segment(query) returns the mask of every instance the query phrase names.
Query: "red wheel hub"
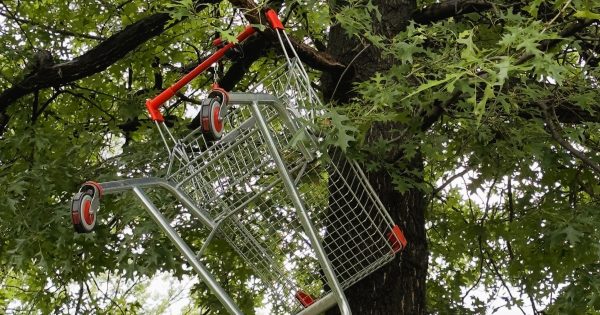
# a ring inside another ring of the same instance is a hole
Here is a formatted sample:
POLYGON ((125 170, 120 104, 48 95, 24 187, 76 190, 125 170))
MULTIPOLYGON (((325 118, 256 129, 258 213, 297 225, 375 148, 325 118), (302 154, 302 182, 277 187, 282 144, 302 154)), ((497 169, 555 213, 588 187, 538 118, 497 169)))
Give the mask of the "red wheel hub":
POLYGON ((84 203, 83 214, 85 222, 89 225, 92 225, 94 221, 94 214, 91 210, 90 212, 91 206, 91 200, 85 200, 84 203))
POLYGON ((213 109, 213 115, 214 127, 216 132, 219 133, 221 132, 223 128, 223 124, 221 120, 219 118, 220 110, 220 106, 215 106, 213 109))

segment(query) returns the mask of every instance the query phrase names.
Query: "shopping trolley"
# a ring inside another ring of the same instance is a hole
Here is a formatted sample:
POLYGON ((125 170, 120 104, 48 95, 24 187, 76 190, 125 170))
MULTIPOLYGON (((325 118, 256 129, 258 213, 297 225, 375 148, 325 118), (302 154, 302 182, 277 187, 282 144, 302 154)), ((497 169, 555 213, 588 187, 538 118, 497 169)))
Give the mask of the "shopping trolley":
MULTIPOLYGON (((151 216, 226 309, 231 314, 241 314, 240 310, 203 262, 203 255, 214 238, 224 239, 255 273, 265 291, 265 299, 281 314, 317 314, 337 304, 343 314, 352 314, 343 291, 392 259, 407 243, 402 231, 393 222, 357 163, 347 159, 341 151, 325 146, 318 122, 324 107, 310 84, 310 80, 275 12, 267 9, 265 15, 282 48, 286 62, 244 93, 227 92, 215 86, 200 108, 198 117, 199 127, 179 139, 167 126, 159 108, 187 83, 220 59, 237 44, 215 40, 218 51, 179 81, 146 104, 151 117, 155 122, 168 153, 168 166, 165 177, 129 179, 100 183, 86 181, 73 199, 71 210, 72 221, 77 232, 87 233, 93 230, 102 195, 131 191, 139 198, 151 216), (143 190, 151 186, 168 190, 206 231, 201 248, 194 252, 143 190)), ((254 28, 248 26, 237 38, 240 43, 256 33, 254 28)))

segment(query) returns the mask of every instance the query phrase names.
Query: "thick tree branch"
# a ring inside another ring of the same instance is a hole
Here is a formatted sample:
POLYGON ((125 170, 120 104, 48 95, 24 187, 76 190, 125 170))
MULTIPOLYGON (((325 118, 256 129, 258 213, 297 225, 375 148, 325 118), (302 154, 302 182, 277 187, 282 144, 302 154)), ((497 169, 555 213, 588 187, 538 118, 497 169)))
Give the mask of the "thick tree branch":
POLYGON ((27 94, 40 89, 55 86, 59 86, 101 72, 139 46, 147 41, 163 32, 170 17, 168 13, 157 13, 144 18, 117 33, 82 55, 70 61, 53 65, 53 66, 36 71, 27 76, 10 88, 0 93, 0 112, 4 112, 11 103, 27 94))
MULTIPOLYGON (((6 109, 16 100, 34 91, 44 88, 62 85, 101 72, 136 48, 150 39, 162 33, 170 18, 168 13, 157 13, 144 18, 127 27, 123 30, 115 34, 87 52, 73 60, 55 65, 51 67, 32 73, 0 94, 0 118, 5 117, 6 109)), ((302 59, 310 66, 320 70, 329 70, 340 69, 344 67, 330 56, 302 43, 293 40, 294 45, 302 59)), ((264 20, 259 18, 258 9, 254 9, 246 15, 252 23, 259 23, 264 20)), ((242 0, 235 0, 234 5, 255 7, 254 3, 242 0)), ((217 0, 208 0, 203 3, 219 2, 217 0)), ((270 33, 271 39, 275 38, 271 31, 266 33, 270 33)))
POLYGON ((432 23, 452 17, 477 12, 482 12, 493 8, 493 4, 491 2, 483 0, 451 0, 433 4, 417 10, 413 14, 413 20, 420 24, 425 24, 432 23))

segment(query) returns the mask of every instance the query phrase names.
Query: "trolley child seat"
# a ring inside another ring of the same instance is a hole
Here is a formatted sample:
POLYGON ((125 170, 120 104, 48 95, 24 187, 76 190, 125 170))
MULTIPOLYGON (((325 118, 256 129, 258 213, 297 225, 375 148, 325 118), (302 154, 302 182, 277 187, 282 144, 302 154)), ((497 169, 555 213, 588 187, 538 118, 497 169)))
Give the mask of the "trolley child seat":
MULTIPOLYGON (((236 44, 215 41, 219 49, 183 78, 146 104, 152 119, 157 126, 168 153, 168 169, 164 177, 129 179, 101 183, 85 182, 73 199, 71 209, 72 222, 77 232, 86 233, 94 229, 100 199, 103 195, 131 191, 137 196, 152 217, 230 314, 242 314, 236 304, 202 261, 203 254, 214 237, 224 239, 256 274, 266 291, 265 297, 285 314, 317 314, 337 304, 342 314, 351 314, 344 290, 391 260, 407 244, 402 232, 392 220, 357 163, 347 159, 340 150, 323 148, 321 135, 305 122, 317 119, 322 105, 299 58, 275 12, 267 9, 265 15, 281 46, 286 62, 246 92, 230 93, 215 87, 200 108, 200 127, 181 138, 176 138, 165 123, 159 108, 186 84, 224 56, 236 44), (202 247, 194 252, 145 193, 144 188, 161 187, 170 192, 208 230, 202 247)), ((240 43, 254 34, 256 30, 249 26, 236 38, 240 43)))

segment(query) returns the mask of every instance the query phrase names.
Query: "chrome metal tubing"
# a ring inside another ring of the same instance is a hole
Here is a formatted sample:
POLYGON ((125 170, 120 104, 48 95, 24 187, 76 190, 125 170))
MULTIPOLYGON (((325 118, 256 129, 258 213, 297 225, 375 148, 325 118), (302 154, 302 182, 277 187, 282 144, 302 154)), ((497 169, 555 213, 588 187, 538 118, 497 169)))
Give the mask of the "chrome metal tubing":
POLYGON ((311 315, 320 314, 324 312, 332 307, 336 305, 336 301, 335 297, 333 293, 329 293, 318 300, 314 303, 309 306, 305 309, 295 315, 311 315))
POLYGON ((259 127, 264 137, 271 155, 278 169, 283 181, 285 187, 295 207, 303 228, 309 239, 315 252, 317 258, 330 287, 336 299, 342 315, 352 315, 351 311, 342 288, 336 277, 335 273, 320 241, 317 232, 310 219, 297 190, 293 180, 287 171, 286 167, 279 153, 258 105, 258 102, 254 101, 252 105, 253 114, 256 118, 259 127))
POLYGON ((216 228, 216 224, 207 212, 197 207, 194 203, 184 192, 177 188, 176 184, 161 178, 151 177, 150 178, 128 179, 103 183, 99 183, 103 190, 104 194, 109 194, 118 193, 133 189, 135 187, 161 187, 173 193, 181 203, 207 227, 211 229, 216 228))
POLYGON ((278 103, 278 98, 270 94, 266 93, 251 93, 235 92, 231 92, 227 94, 228 96, 228 103, 234 104, 245 105, 243 104, 249 105, 255 102, 266 103, 278 103))
POLYGON ((137 196, 144 204, 152 218, 161 228, 199 275, 201 279, 224 306, 230 314, 243 315, 231 298, 217 282, 203 264, 199 261, 197 259, 195 254, 179 236, 166 219, 160 212, 140 187, 134 186, 132 189, 137 196))

